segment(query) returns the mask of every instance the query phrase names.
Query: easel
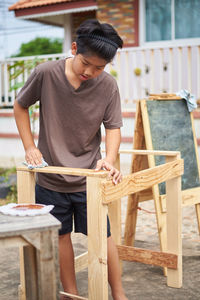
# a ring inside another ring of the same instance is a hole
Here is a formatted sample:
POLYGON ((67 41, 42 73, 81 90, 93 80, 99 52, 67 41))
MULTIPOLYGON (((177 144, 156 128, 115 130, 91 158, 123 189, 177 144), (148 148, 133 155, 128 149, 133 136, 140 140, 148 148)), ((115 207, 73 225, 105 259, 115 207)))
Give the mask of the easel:
MULTIPOLYGON (((88 251, 75 258, 76 272, 88 267, 88 299, 91 300, 108 300, 108 281, 107 258, 107 216, 109 203, 113 203, 124 196, 139 192, 161 182, 166 182, 167 196, 167 224, 168 228, 167 241, 167 252, 154 251, 125 246, 121 245, 117 245, 119 256, 122 260, 142 262, 148 264, 157 265, 168 268, 167 283, 169 286, 179 288, 182 286, 182 252, 181 229, 181 176, 183 173, 183 161, 180 157, 180 152, 160 151, 137 151, 136 149, 135 154, 144 155, 162 155, 168 158, 168 163, 128 175, 124 176, 122 182, 115 186, 111 180, 107 180, 108 172, 104 171, 95 172, 94 170, 59 167, 49 167, 30 170, 23 166, 17 168, 18 193, 18 201, 25 203, 34 203, 35 199, 34 191, 35 181, 35 172, 62 174, 78 176, 86 176, 87 182, 88 243, 88 251)), ((24 269, 29 267, 29 260, 26 259, 26 266, 21 264, 20 274, 21 288, 21 295, 20 300, 28 300, 26 296, 30 290, 30 286, 26 281, 24 269)), ((83 297, 61 292, 69 297, 69 298, 87 300, 83 297)), ((47 300, 54 300, 59 299, 59 295, 50 293, 47 300)), ((29 282, 35 279, 29 277, 29 282)), ((44 300, 40 296, 37 300, 44 300)), ((111 221, 118 222, 117 218, 111 221)), ((48 287, 50 292, 52 287, 48 287)), ((118 223, 118 227, 122 225, 118 223)))
MULTIPOLYGON (((154 200, 157 222, 158 231, 160 242, 160 247, 161 251, 165 251, 167 246, 166 241, 166 195, 160 195, 158 185, 154 185, 153 187, 144 191, 130 195, 129 194, 128 200, 127 213, 126 217, 124 241, 125 245, 133 245, 134 243, 135 234, 137 218, 138 203, 144 201, 150 200, 154 200)), ((139 100, 137 106, 137 110, 135 124, 134 136, 133 149, 142 149, 153 150, 149 119, 146 106, 146 100, 139 100)), ((200 187, 182 190, 182 206, 195 205, 199 230, 200 233, 200 187)), ((133 155, 132 160, 131 169, 131 173, 137 172, 147 168, 155 167, 155 161, 154 157, 150 155, 147 157, 133 155)), ((149 100, 180 100, 181 98, 173 94, 162 94, 158 95, 151 95, 149 100)), ((194 137, 194 143, 195 149, 197 156, 197 161, 199 176, 200 174, 200 166, 198 156, 196 138, 195 139, 193 120, 191 112, 190 114, 194 137)), ((167 158, 167 162, 169 162, 171 158, 167 158)), ((162 150, 168 150, 167 148, 162 150)))

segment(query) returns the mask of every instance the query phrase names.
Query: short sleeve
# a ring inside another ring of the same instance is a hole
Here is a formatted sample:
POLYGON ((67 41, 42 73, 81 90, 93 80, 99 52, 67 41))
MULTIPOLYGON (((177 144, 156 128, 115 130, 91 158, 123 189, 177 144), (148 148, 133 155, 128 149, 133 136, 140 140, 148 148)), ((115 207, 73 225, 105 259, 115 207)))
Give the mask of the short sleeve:
POLYGON ((40 100, 41 92, 42 77, 40 73, 40 72, 37 71, 37 68, 35 68, 22 88, 18 94, 16 99, 21 106, 25 108, 27 108, 35 103, 40 100))
POLYGON ((121 105, 120 97, 118 89, 116 89, 113 93, 109 102, 106 108, 105 114, 104 116, 103 123, 106 129, 114 129, 119 128, 123 126, 122 120, 121 105))

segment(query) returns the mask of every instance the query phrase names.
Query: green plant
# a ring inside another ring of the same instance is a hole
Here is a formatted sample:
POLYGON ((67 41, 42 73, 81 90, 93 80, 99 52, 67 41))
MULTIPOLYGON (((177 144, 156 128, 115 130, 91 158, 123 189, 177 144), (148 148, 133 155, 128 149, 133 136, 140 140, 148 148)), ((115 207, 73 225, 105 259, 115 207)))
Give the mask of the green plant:
MULTIPOLYGON (((6 198, 6 199, 1 200, 0 203, 0 204, 4 205, 2 204, 12 203, 10 202, 16 203, 17 201, 17 186, 15 182, 14 184, 10 184, 9 189, 10 187, 10 190, 6 198)), ((2 177, 4 178, 3 182, 8 182, 9 180, 9 176, 13 174, 16 174, 16 167, 12 167, 14 168, 3 169, 5 168, 0 168, 0 177, 2 177)))
POLYGON ((17 185, 15 184, 10 186, 10 190, 6 198, 6 200, 10 203, 17 203, 17 185))
POLYGON ((59 38, 58 38, 37 37, 36 38, 26 43, 22 43, 19 50, 17 54, 12 56, 13 57, 21 57, 35 55, 49 54, 56 53, 60 53, 62 52, 62 48, 63 40, 59 38))
POLYGON ((38 102, 33 105, 29 107, 29 113, 31 125, 32 134, 35 135, 36 133, 36 121, 38 117, 37 113, 39 108, 39 106, 38 102))
POLYGON ((113 69, 112 70, 111 68, 110 73, 113 77, 117 79, 118 75, 117 71, 113 69))
POLYGON ((44 59, 40 59, 36 57, 32 60, 24 60, 16 61, 15 63, 8 66, 9 74, 9 91, 10 91, 14 90, 15 91, 22 87, 24 85, 25 81, 24 74, 30 75, 31 71, 32 70, 39 64, 45 61, 44 59))
MULTIPOLYGON (((8 67, 10 75, 9 77, 10 79, 9 81, 10 91, 14 90, 15 91, 22 87, 24 85, 25 81, 24 75, 25 73, 30 74, 32 69, 33 69, 39 64, 45 61, 44 59, 40 59, 36 58, 32 60, 23 61, 18 61, 8 67), (20 77, 20 82, 19 80, 20 77)), ((29 108, 29 112, 31 124, 32 131, 33 135, 37 132, 35 126, 37 118, 37 112, 39 107, 38 103, 36 103, 29 108)))

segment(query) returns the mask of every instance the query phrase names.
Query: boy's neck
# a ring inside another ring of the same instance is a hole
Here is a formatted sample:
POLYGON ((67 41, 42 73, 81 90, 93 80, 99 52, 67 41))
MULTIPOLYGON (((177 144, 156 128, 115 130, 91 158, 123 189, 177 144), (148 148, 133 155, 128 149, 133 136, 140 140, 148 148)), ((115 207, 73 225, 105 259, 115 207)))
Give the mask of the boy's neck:
POLYGON ((72 86, 76 89, 78 89, 79 88, 81 84, 81 80, 77 78, 77 77, 74 73, 72 67, 72 62, 73 58, 69 57, 71 58, 66 59, 65 62, 65 74, 67 78, 67 79, 72 86))

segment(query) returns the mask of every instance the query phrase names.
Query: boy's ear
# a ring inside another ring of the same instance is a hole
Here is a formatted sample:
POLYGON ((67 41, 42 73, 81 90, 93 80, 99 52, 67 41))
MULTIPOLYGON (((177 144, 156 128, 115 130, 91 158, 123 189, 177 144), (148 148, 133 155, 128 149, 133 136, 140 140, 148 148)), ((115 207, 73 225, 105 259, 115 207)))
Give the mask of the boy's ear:
POLYGON ((71 49, 71 51, 72 55, 76 55, 77 50, 77 46, 76 42, 72 42, 71 49))

